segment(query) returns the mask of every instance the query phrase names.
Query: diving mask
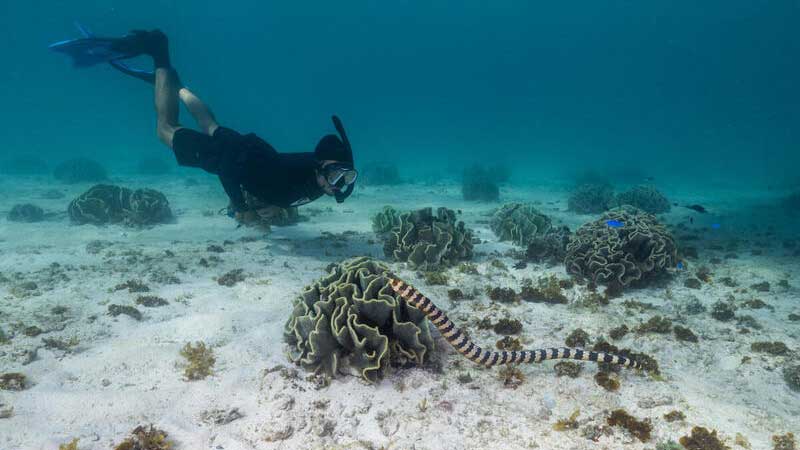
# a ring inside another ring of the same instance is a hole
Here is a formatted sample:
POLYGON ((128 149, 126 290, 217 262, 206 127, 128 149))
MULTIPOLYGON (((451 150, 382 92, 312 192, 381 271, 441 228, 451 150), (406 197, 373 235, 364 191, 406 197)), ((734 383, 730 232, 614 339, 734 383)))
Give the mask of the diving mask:
POLYGON ((351 166, 353 165, 338 163, 333 163, 326 166, 322 169, 326 180, 330 185, 338 189, 341 189, 354 183, 358 176, 358 172, 351 166))

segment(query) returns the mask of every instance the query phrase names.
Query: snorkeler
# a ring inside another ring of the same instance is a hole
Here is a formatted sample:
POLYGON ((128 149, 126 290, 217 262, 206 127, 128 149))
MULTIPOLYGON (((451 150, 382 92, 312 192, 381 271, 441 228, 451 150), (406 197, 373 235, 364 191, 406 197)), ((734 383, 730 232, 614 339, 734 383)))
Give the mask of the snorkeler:
POLYGON ((258 215, 247 206, 244 191, 264 204, 286 208, 307 204, 325 194, 333 196, 341 204, 353 191, 357 173, 354 167, 351 147, 341 122, 336 115, 332 118, 339 136, 328 134, 321 139, 313 152, 293 153, 279 153, 268 143, 252 133, 243 135, 231 129, 219 125, 208 107, 193 93, 180 83, 178 76, 170 61, 167 36, 159 30, 145 31, 136 30, 121 38, 97 38, 78 24, 85 38, 62 41, 51 45, 50 49, 70 55, 75 67, 86 67, 108 62, 118 70, 154 85, 157 116, 157 133, 160 140, 172 149, 179 165, 201 168, 210 173, 218 175, 230 202, 228 209, 229 215, 246 224, 256 220, 258 215), (155 70, 151 72, 132 68, 123 61, 139 55, 152 56, 155 70), (178 121, 179 101, 182 101, 199 126, 200 132, 181 126, 178 121))

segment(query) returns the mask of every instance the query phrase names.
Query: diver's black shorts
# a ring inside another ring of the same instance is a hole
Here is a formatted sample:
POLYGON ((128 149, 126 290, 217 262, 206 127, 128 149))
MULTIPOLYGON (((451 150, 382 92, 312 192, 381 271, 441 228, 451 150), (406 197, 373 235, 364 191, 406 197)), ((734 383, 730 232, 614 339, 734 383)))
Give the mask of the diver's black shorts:
POLYGON ((213 174, 218 174, 223 159, 223 155, 238 152, 242 136, 237 132, 231 129, 223 127, 218 127, 212 136, 187 128, 182 128, 174 132, 172 146, 178 165, 201 168, 213 174))

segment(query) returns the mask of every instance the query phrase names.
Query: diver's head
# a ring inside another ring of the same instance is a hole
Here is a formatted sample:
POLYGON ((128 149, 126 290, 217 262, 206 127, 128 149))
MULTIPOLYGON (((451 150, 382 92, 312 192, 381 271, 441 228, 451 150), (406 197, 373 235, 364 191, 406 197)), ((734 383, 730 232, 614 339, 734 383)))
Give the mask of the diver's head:
POLYGON ((354 167, 352 151, 350 147, 349 142, 339 119, 334 116, 333 121, 341 137, 332 134, 324 136, 317 145, 314 152, 318 164, 316 172, 317 183, 326 194, 334 196, 338 203, 342 203, 353 191, 358 174, 354 167))

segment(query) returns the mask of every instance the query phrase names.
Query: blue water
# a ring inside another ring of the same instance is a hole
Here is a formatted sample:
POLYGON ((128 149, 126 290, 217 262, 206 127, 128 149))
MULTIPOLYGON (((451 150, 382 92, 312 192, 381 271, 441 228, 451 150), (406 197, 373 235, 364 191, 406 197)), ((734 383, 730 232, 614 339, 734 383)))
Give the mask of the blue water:
POLYGON ((0 27, 6 35, 0 89, 3 100, 3 153, 35 153, 56 160, 79 152, 113 164, 164 151, 155 137, 151 91, 105 66, 74 71, 61 56, 45 51, 48 43, 78 35, 71 22, 78 19, 101 35, 119 35, 133 28, 162 28, 171 38, 173 60, 183 80, 209 103, 224 126, 258 133, 281 151, 309 150, 322 134, 332 131, 328 116, 339 113, 351 133, 358 162, 385 159, 397 164, 443 166, 498 159, 514 163, 520 172, 531 174, 571 172, 582 167, 639 168, 674 183, 710 178, 735 185, 797 183, 798 143, 798 55, 800 36, 793 30, 800 16, 796 1, 630 2, 580 2, 554 6, 522 1, 446 1, 277 3, 271 2, 176 2, 146 1, 5 2, 0 9, 0 27))

